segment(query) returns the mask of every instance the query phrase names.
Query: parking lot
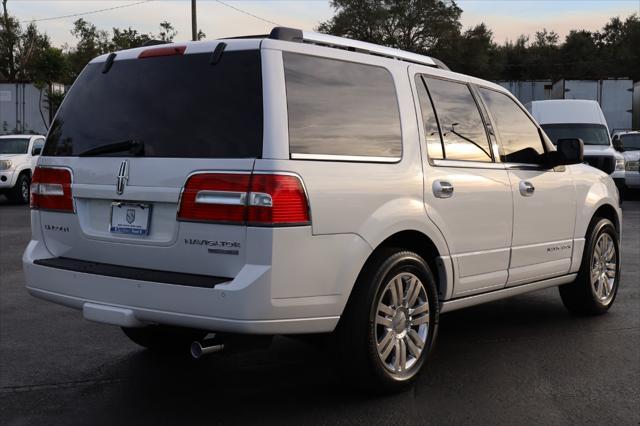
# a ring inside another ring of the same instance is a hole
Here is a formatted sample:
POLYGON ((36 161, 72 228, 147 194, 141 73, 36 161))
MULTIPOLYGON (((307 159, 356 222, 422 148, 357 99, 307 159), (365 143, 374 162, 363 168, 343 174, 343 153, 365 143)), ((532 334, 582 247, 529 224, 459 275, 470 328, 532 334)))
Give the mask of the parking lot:
POLYGON ((5 424, 115 424, 119 422, 207 424, 244 422, 302 424, 443 424, 567 424, 571 423, 614 424, 640 424, 640 196, 623 204, 622 280, 616 303, 606 316, 583 318, 569 315, 554 288, 443 315, 435 350, 412 392, 388 397, 373 397, 355 393, 340 383, 325 356, 301 341, 277 337, 269 349, 242 354, 213 356, 199 361, 166 359, 152 356, 129 341, 118 328, 83 321, 79 312, 35 299, 25 292, 20 258, 29 238, 29 208, 13 205, 0 196, 0 423, 5 424))

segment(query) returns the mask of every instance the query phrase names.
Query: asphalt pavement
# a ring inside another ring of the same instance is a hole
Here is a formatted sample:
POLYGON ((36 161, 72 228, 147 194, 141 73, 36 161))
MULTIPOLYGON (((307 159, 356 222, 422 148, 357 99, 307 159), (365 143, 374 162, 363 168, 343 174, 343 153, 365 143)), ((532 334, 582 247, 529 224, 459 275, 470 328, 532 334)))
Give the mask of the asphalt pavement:
POLYGON ((29 209, 11 204, 0 196, 0 425, 29 424, 217 424, 240 423, 271 424, 597 424, 640 425, 640 200, 623 203, 622 283, 615 304, 607 315, 587 318, 572 316, 564 309, 556 289, 549 289, 442 315, 437 345, 412 391, 382 398, 359 394, 346 387, 334 373, 328 358, 312 345, 289 338, 276 338, 269 349, 239 354, 222 354, 196 361, 158 357, 148 353, 128 340, 118 328, 84 321, 80 312, 35 299, 25 291, 20 258, 29 238, 29 209))

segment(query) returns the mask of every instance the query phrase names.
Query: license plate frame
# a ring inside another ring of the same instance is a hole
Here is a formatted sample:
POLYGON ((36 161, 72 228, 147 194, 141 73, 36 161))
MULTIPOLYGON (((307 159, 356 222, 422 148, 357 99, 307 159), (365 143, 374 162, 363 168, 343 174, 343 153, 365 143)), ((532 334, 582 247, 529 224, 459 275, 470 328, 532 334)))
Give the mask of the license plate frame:
POLYGON ((140 236, 145 236, 149 234, 150 228, 152 205, 148 203, 114 201, 111 205, 109 231, 113 234, 140 236))

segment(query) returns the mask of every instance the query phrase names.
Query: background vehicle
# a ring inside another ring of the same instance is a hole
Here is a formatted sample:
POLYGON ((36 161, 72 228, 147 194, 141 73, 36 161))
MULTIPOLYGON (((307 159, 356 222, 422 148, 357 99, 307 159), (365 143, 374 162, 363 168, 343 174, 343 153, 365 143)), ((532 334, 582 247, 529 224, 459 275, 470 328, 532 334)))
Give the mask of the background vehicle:
POLYGON ((538 122, 554 144, 561 138, 581 138, 584 143, 584 157, 587 163, 611 175, 619 189, 624 188, 625 174, 624 157, 613 148, 606 121, 598 103, 592 100, 547 100, 543 101, 534 101, 526 104, 527 109, 538 122))
POLYGON ((636 131, 630 131, 614 135, 613 144, 616 149, 621 152, 625 160, 625 184, 627 188, 634 189, 640 189, 640 174, 639 170, 640 156, 640 132, 636 131))
POLYGON ((5 135, 0 137, 0 194, 6 195, 12 201, 25 204, 29 202, 31 178, 38 158, 44 145, 44 136, 40 135, 5 135))
POLYGON ((185 348, 191 340, 200 341, 208 332, 270 335, 332 333, 341 368, 357 384, 375 391, 403 389, 415 378, 435 339, 440 313, 557 285, 566 306, 575 313, 604 314, 614 301, 619 279, 618 244, 621 215, 612 178, 582 163, 582 144, 577 139, 559 141, 557 151, 524 108, 501 86, 452 72, 432 58, 345 39, 276 27, 269 36, 144 47, 95 58, 76 81, 53 123, 34 180, 32 239, 23 256, 26 285, 32 295, 81 310, 86 319, 121 326, 132 340, 150 349, 185 348))

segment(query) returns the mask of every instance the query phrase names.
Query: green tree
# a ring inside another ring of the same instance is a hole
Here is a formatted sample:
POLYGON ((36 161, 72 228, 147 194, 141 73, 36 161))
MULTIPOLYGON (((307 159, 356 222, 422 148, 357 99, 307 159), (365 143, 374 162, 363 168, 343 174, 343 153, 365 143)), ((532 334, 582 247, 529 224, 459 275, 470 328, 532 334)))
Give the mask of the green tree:
POLYGON ((332 0, 331 5, 336 11, 335 16, 319 25, 317 30, 326 33, 389 46, 419 53, 427 53, 431 50, 443 48, 442 44, 448 42, 459 34, 461 26, 459 21, 462 11, 454 1, 446 2, 439 0, 332 0))
MULTIPOLYGON (((172 42, 178 33, 175 29, 172 24, 167 21, 164 21, 160 23, 161 30, 158 35, 159 39, 166 42, 172 42)), ((203 34, 204 37, 204 33, 203 34)))

